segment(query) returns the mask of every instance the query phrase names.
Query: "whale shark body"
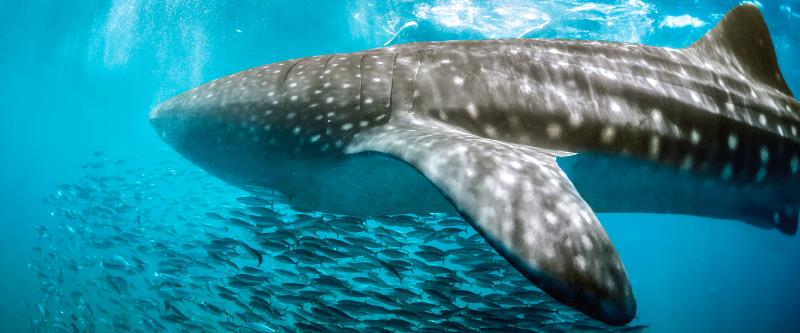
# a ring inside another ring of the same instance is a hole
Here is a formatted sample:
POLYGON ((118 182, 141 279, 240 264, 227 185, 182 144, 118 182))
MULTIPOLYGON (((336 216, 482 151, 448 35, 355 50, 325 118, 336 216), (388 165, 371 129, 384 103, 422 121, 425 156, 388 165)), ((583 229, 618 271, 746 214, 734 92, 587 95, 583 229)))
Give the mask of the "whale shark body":
POLYGON ((516 39, 407 44, 353 53, 309 57, 266 65, 220 78, 166 101, 151 112, 150 119, 158 134, 179 152, 214 175, 246 189, 270 188, 289 196, 293 205, 314 210, 363 216, 406 213, 457 212, 530 281, 560 301, 608 324, 625 324, 635 317, 636 304, 624 266, 594 212, 644 212, 686 214, 738 220, 793 235, 797 230, 800 162, 800 107, 781 76, 769 32, 756 6, 744 5, 734 8, 711 32, 687 48, 675 49, 596 41, 516 39))

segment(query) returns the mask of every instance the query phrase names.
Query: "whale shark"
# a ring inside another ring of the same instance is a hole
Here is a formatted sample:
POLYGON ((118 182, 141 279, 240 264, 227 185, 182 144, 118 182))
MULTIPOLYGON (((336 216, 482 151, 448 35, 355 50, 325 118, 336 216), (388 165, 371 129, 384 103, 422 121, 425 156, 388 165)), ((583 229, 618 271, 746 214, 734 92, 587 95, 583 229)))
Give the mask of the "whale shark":
POLYGON ((187 159, 227 182, 248 190, 271 189, 286 196, 294 206, 325 212, 363 216, 439 212, 459 214, 493 247, 530 281, 557 300, 612 326, 626 324, 635 317, 636 303, 624 265, 595 213, 638 212, 692 215, 739 221, 791 235, 797 232, 800 164, 800 107, 781 74, 769 31, 757 7, 743 4, 731 10, 712 30, 690 46, 681 49, 625 43, 577 40, 515 39, 410 43, 352 53, 315 56, 269 64, 219 78, 163 102, 152 110, 148 118, 159 136, 187 159))

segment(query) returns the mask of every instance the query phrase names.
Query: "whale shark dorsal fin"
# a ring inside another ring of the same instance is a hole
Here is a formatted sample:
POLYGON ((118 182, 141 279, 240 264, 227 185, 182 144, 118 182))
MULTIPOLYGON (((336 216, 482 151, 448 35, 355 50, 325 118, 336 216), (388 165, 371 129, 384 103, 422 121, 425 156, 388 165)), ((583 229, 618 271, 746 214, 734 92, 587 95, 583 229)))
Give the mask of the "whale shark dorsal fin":
POLYGON ((703 37, 689 47, 723 64, 729 64, 735 66, 756 80, 775 88, 788 96, 793 96, 780 71, 771 36, 761 13, 755 5, 744 4, 736 7, 726 14, 720 23, 703 37))
POLYGON ((556 163, 556 158, 567 154, 538 148, 505 143, 472 135, 429 119, 421 121, 413 116, 396 114, 388 124, 359 133, 347 149, 348 153, 380 152, 407 162, 433 183, 475 229, 502 255, 530 280, 553 297, 598 319, 611 324, 626 324, 633 318, 636 306, 626 272, 615 250, 594 213, 556 163))

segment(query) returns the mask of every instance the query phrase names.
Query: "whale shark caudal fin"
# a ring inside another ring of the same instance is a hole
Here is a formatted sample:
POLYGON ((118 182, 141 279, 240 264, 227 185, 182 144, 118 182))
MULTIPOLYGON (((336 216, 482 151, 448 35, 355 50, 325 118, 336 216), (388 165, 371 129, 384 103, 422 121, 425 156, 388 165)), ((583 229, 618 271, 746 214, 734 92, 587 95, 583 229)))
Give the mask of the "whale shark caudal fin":
POLYGON ((703 37, 689 47, 705 57, 710 58, 720 63, 735 66, 752 78, 776 89, 789 96, 793 96, 780 71, 772 40, 764 19, 757 7, 749 4, 745 4, 736 7, 726 14, 720 23, 703 37))
POLYGON ((377 152, 387 154, 410 164, 431 181, 464 217, 492 246, 533 283, 558 300, 609 324, 626 324, 635 316, 636 305, 627 275, 618 255, 592 210, 579 194, 556 163, 556 158, 566 153, 500 142, 465 133, 430 119, 418 121, 412 115, 395 114, 389 123, 358 134, 348 148, 348 153, 377 152))

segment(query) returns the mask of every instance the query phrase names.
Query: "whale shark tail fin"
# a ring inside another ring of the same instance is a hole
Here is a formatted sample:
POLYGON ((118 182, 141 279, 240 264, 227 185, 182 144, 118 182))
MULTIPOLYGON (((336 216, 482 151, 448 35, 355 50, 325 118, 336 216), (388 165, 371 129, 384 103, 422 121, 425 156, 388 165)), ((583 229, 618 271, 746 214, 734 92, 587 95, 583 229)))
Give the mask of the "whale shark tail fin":
POLYGON ((598 219, 557 164, 555 159, 568 154, 539 148, 505 143, 473 135, 434 121, 421 122, 408 115, 396 114, 388 124, 360 133, 348 149, 348 153, 380 152, 404 161, 412 166, 436 186, 470 224, 503 256, 528 279, 553 297, 606 323, 620 325, 631 321, 635 315, 636 305, 626 272, 617 253, 598 219))
POLYGON ((793 96, 780 71, 772 40, 763 16, 755 5, 745 4, 736 7, 726 14, 720 23, 703 37, 694 43, 689 48, 697 51, 706 57, 710 57, 719 63, 734 66, 755 80, 775 88, 785 94, 793 96))

